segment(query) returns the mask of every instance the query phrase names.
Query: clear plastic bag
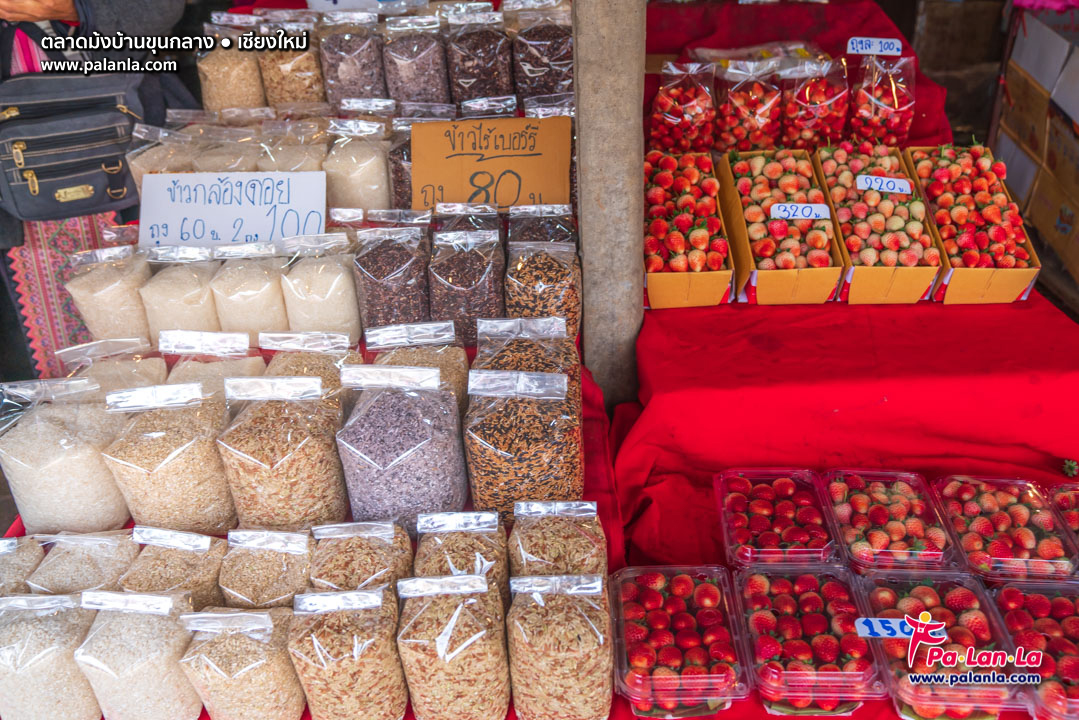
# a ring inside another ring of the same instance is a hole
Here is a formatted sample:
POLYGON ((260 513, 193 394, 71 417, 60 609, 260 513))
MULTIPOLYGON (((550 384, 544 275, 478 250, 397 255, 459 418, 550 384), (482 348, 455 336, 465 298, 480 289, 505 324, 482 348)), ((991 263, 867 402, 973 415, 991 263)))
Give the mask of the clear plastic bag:
POLYGON ((286 258, 274 256, 274 246, 267 243, 252 243, 238 246, 219 246, 214 250, 215 257, 226 260, 210 282, 214 296, 221 330, 228 332, 246 332, 252 347, 258 346, 258 332, 285 331, 289 328, 281 281, 287 262, 286 258))
POLYGON ((365 12, 330 12, 323 15, 317 28, 328 102, 340 111, 343 100, 351 98, 383 98, 387 96, 387 92, 382 53, 383 49, 383 39, 377 32, 377 14, 365 12))
POLYGON ((187 593, 194 610, 199 611, 207 607, 224 605, 224 598, 218 583, 220 568, 228 546, 224 539, 153 528, 136 526, 132 532, 135 541, 144 544, 138 556, 118 582, 125 592, 146 593, 187 593))
POLYGON ((710 152, 715 140, 716 110, 713 94, 714 65, 707 63, 679 63, 667 62, 663 67, 660 87, 653 101, 650 122, 650 137, 648 147, 674 153, 693 152, 710 152))
POLYGON ((377 521, 318 526, 311 530, 317 542, 310 573, 310 586, 319 591, 348 591, 388 586, 385 592, 395 595, 396 581, 413 575, 413 555, 411 539, 402 525, 394 521, 377 521))
POLYGON ((583 490, 583 468, 580 412, 566 399, 567 377, 560 374, 487 371, 471 370, 469 383, 470 405, 465 421, 464 441, 474 506, 480 510, 498 510, 504 517, 510 515, 516 501, 580 500, 583 490))
POLYGON ((294 597, 308 586, 312 554, 316 543, 305 533, 240 530, 229 531, 229 548, 222 562, 219 581, 227 606, 246 609, 263 609, 273 607, 291 606, 294 597))
POLYGON ((264 333, 260 335, 260 344, 263 350, 270 350, 275 352, 266 370, 266 375, 271 377, 298 376, 321 378, 322 404, 340 420, 349 393, 342 391, 341 370, 345 365, 361 364, 363 360, 360 354, 352 350, 349 338, 341 333, 319 332, 290 332, 286 333, 264 333))
POLYGON ((478 331, 477 351, 472 368, 478 370, 490 370, 565 374, 568 379, 567 397, 574 407, 580 409, 582 405, 581 392, 581 363, 575 338, 567 336, 565 319, 556 317, 526 319, 482 319, 477 323, 478 331))
POLYGON ((179 620, 179 614, 191 611, 190 598, 185 595, 164 595, 99 592, 86 592, 81 597, 82 608, 97 610, 97 615, 85 639, 74 654, 75 661, 93 689, 105 717, 111 720, 197 720, 202 712, 202 702, 182 670, 179 662, 191 639, 191 634, 179 620))
POLYGON ((135 122, 132 131, 133 140, 141 140, 145 142, 127 153, 125 157, 140 195, 143 177, 147 174, 193 172, 192 160, 197 152, 195 138, 185 133, 172 131, 135 122))
POLYGON ((581 267, 574 243, 537 242, 533 243, 509 243, 509 256, 505 284, 505 314, 512 318, 541 318, 555 316, 565 318, 567 335, 574 337, 579 333, 582 310, 582 282, 581 267))
POLYGON ((469 364, 467 353, 456 338, 452 322, 437 322, 387 326, 367 329, 365 333, 366 351, 377 354, 373 364, 380 365, 415 367, 433 367, 439 369, 441 385, 453 393, 457 401, 459 412, 462 416, 467 408, 467 387, 469 364))
POLYGON ((502 234, 502 224, 497 206, 488 204, 462 203, 436 203, 431 225, 432 231, 443 232, 497 231, 502 234))
POLYGON ((385 124, 363 120, 351 119, 347 120, 336 120, 331 123, 331 132, 338 136, 323 165, 326 175, 328 204, 332 207, 360 208, 367 210, 374 208, 388 208, 390 204, 386 133, 385 124))
POLYGON ((484 118, 517 117, 518 101, 515 95, 481 97, 470 100, 462 101, 459 104, 461 118, 484 118))
POLYGON ((451 103, 447 72, 446 53, 440 33, 440 22, 437 17, 390 17, 386 22, 383 58, 388 96, 399 102, 451 103))
POLYGON ((328 142, 296 142, 293 137, 285 135, 264 140, 262 144, 262 151, 257 161, 257 170, 264 172, 316 172, 321 171, 329 152, 328 142))
POLYGON ((498 514, 493 512, 451 512, 420 515, 416 523, 419 536, 414 563, 416 577, 435 577, 457 575, 480 575, 486 577, 489 595, 506 611, 510 605, 509 582, 510 573, 505 530, 499 522, 498 514))
MULTIPOLYGON (((13 427, 0 437, 0 464, 27 532, 31 534, 67 531, 88 532, 117 529, 123 526, 129 515, 125 501, 102 457, 102 451, 119 434, 126 422, 126 417, 106 412, 104 405, 73 402, 58 402, 38 405, 24 414, 13 427)), ((64 382, 84 387, 96 387, 96 383, 80 380, 64 382)))
POLYGON ((388 155, 390 179, 392 188, 393 208, 407 210, 412 208, 412 176, 411 129, 415 122, 452 119, 457 115, 456 106, 449 104, 427 103, 401 103, 399 109, 400 117, 394 119, 393 124, 394 133, 388 155))
POLYGON ((862 80, 853 87, 850 122, 852 136, 860 140, 865 139, 891 146, 906 146, 914 116, 915 96, 915 57, 888 58, 869 55, 863 57, 861 66, 862 80))
POLYGON ((415 714, 418 720, 488 720, 505 716, 509 705, 510 687, 501 604, 487 592, 487 582, 483 576, 467 575, 436 578, 413 578, 398 582, 398 592, 403 601, 397 643, 415 714))
POLYGON ((846 122, 850 104, 850 92, 847 82, 846 64, 841 60, 812 59, 803 61, 788 62, 779 72, 783 94, 783 129, 781 144, 788 148, 815 150, 819 147, 840 142, 845 136, 846 122))
POLYGON ((13 537, 0 539, 0 596, 29 593, 29 588, 25 580, 37 567, 44 556, 44 550, 34 537, 13 537))
POLYGON ((296 597, 294 617, 290 628, 288 645, 294 667, 305 692, 312 718, 319 720, 351 720, 358 717, 367 720, 401 720, 408 702, 408 693, 396 646, 396 613, 385 612, 381 591, 304 594, 296 597))
POLYGON ((250 377, 263 375, 267 365, 258 351, 249 349, 248 333, 216 333, 185 331, 163 331, 159 337, 159 351, 163 354, 180 356, 168 374, 167 384, 201 383, 204 396, 224 397, 224 378, 229 377, 250 377))
POLYGON ((375 228, 357 231, 356 238, 359 245, 355 261, 355 268, 362 325, 366 327, 429 321, 428 267, 430 259, 430 248, 420 227, 403 228, 375 228))
POLYGON ((258 141, 259 131, 245 128, 221 127, 209 127, 199 138, 196 152, 192 160, 192 169, 197 172, 252 172, 258 170, 258 162, 262 152, 262 148, 258 141))
POLYGON ((342 233, 314 236, 302 236, 281 240, 280 247, 283 254, 291 255, 294 259, 281 281, 290 328, 294 332, 332 332, 346 335, 350 346, 357 343, 360 337, 360 319, 354 279, 352 269, 353 255, 344 253, 349 244, 348 237, 342 233))
POLYGON ((204 400, 200 383, 160 385, 109 393, 107 407, 112 412, 140 412, 102 453, 105 463, 110 469, 136 523, 172 530, 209 534, 221 534, 236 525, 237 519, 223 465, 217 450, 216 439, 229 423, 228 411, 223 398, 204 400))
POLYGON ((95 249, 72 254, 69 261, 74 273, 64 285, 94 340, 137 337, 149 338, 149 328, 143 303, 138 291, 150 279, 151 273, 145 254, 138 253, 130 246, 95 249))
POLYGON ((181 616, 185 626, 196 634, 181 661, 183 669, 213 720, 299 720, 305 708, 305 697, 290 659, 287 646, 288 634, 293 615, 290 608, 276 608, 260 612, 219 609, 181 616))
POLYGON ((780 67, 780 60, 773 58, 762 60, 732 60, 719 63, 716 67, 716 84, 717 122, 715 149, 720 152, 762 150, 774 150, 782 132, 782 95, 775 76, 780 67))
POLYGON ((221 330, 210 282, 220 264, 211 260, 213 249, 179 246, 158 246, 148 250, 149 263, 163 266, 139 291, 146 312, 150 343, 156 347, 160 332, 164 330, 181 330, 215 332, 221 330))
POLYGON ((369 520, 395 516, 411 532, 419 512, 435 510, 461 510, 467 497, 467 477, 461 448, 458 409, 452 393, 440 389, 439 369, 368 365, 347 367, 341 373, 345 385, 364 389, 349 419, 337 435, 337 444, 344 469, 354 520, 369 520))
POLYGON ((587 574, 540 577, 516 577, 510 582, 514 598, 507 620, 507 638, 515 711, 522 720, 604 720, 611 713, 614 639, 609 607, 604 590, 605 575, 587 574))
POLYGON ((468 232, 444 231, 435 233, 429 272, 431 319, 437 321, 453 320, 456 334, 465 345, 474 345, 476 341, 476 320, 480 318, 501 317, 505 315, 504 283, 505 257, 498 232, 487 230, 468 232))
POLYGON ((133 541, 130 531, 116 531, 94 534, 73 534, 43 535, 38 538, 43 545, 52 545, 45 557, 26 582, 33 593, 56 595, 94 590, 119 590, 119 579, 128 569, 139 553, 139 545, 133 541))
POLYGON ((532 243, 545 242, 568 243, 576 244, 578 240, 577 229, 571 205, 524 205, 509 207, 507 225, 509 243, 519 242, 532 243))
POLYGON ((513 41, 515 82, 518 95, 525 98, 541 95, 572 92, 574 88, 574 57, 572 19, 569 11, 521 11, 516 18, 521 26, 513 41))
POLYGON ((256 31, 258 20, 255 16, 223 13, 212 16, 214 23, 204 25, 204 34, 215 38, 218 42, 227 37, 232 47, 224 48, 219 45, 214 49, 198 56, 197 65, 201 89, 202 105, 208 111, 215 112, 227 108, 256 108, 264 106, 266 102, 257 54, 236 49, 236 40, 242 33, 256 31))
POLYGON ((325 103, 326 97, 314 23, 298 21, 265 22, 258 27, 263 35, 276 35, 298 36, 305 33, 307 37, 306 50, 267 50, 257 53, 266 100, 269 105, 275 107, 292 103, 325 103))
POLYGON ((514 88, 511 41, 505 32, 502 13, 494 12, 477 13, 454 13, 448 15, 449 29, 446 46, 446 54, 450 87, 454 102, 458 103, 479 98, 513 95, 514 88))
POLYGON ((243 527, 282 530, 304 529, 315 525, 343 521, 349 509, 334 434, 340 421, 340 411, 319 401, 323 398, 321 379, 306 377, 275 377, 271 378, 228 378, 225 383, 226 399, 231 403, 249 403, 217 440, 240 522, 243 527))
POLYGON ((101 720, 101 711, 91 686, 76 664, 73 655, 93 623, 96 612, 80 608, 78 596, 60 596, 44 597, 23 595, 0 598, 0 713, 8 720, 101 720))
POLYGON ((607 557, 607 543, 603 528, 597 516, 596 502, 519 502, 515 504, 513 529, 508 542, 512 576, 534 576, 596 574, 604 577, 608 574, 607 557))
POLYGON ((572 8, 571 0, 503 0, 500 4, 500 9, 504 14, 507 31, 513 36, 521 29, 521 21, 520 16, 521 12, 549 11, 570 12, 572 8))
POLYGON ((71 379, 84 378, 96 385, 95 390, 78 396, 78 402, 103 402, 108 393, 116 390, 154 385, 164 382, 167 373, 165 360, 152 354, 150 346, 145 338, 116 338, 118 339, 96 341, 57 350, 55 355, 71 379))

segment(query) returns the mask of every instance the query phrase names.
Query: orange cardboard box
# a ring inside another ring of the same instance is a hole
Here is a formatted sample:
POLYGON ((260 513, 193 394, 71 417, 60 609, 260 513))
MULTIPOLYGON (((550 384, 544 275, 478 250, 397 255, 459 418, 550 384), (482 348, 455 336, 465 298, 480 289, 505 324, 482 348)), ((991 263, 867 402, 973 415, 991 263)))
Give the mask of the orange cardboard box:
POLYGON ((1051 88, 1045 89, 1013 60, 1008 63, 1005 74, 1006 90, 1002 106, 1001 121, 1030 153, 1039 160, 1044 158, 1048 128, 1049 105, 1051 88))
MULTIPOLYGON (((741 202, 735 184, 729 154, 725 154, 717 165, 719 173, 721 206, 734 263, 739 301, 764 305, 801 304, 820 304, 834 299, 847 261, 842 249, 840 230, 833 214, 834 242, 830 245, 834 266, 825 268, 758 270, 752 254, 741 202)), ((776 151, 739 153, 740 159, 757 155, 774 156, 776 151)), ((809 159, 807 151, 795 150, 795 157, 809 159)), ((814 182, 821 187, 820 177, 814 177, 814 182)))
MULTIPOLYGON (((1041 268, 1041 264, 1032 243, 1027 242, 1027 249, 1031 256, 1029 268, 952 268, 947 253, 941 254, 944 264, 933 292, 933 300, 947 304, 974 304, 1009 303, 1027 299, 1041 268)), ((931 153, 934 147, 909 147, 903 151, 911 175, 916 177, 915 164, 912 153, 919 150, 931 153)), ((935 222, 927 224, 936 243, 940 244, 943 253, 943 244, 935 222)), ((919 181, 919 194, 929 203, 919 181)), ((1005 184, 1004 190, 1010 201, 1014 201, 1005 184)), ((990 158, 992 153, 987 148, 990 158)))
MULTIPOLYGON (((935 282, 940 271, 940 267, 921 266, 871 267, 853 265, 843 235, 839 234, 840 249, 843 254, 846 268, 838 300, 854 304, 911 304, 923 299, 929 299, 935 282)), ((820 186, 827 187, 821 159, 816 151, 812 157, 820 186)), ((900 158, 902 170, 916 187, 918 182, 913 179, 913 173, 897 149, 892 149, 892 156, 900 158)), ((930 233, 933 244, 941 254, 942 262, 946 257, 937 237, 930 233)), ((826 190, 827 202, 838 225, 835 206, 830 194, 826 190)), ((933 222, 927 207, 926 227, 933 222)))

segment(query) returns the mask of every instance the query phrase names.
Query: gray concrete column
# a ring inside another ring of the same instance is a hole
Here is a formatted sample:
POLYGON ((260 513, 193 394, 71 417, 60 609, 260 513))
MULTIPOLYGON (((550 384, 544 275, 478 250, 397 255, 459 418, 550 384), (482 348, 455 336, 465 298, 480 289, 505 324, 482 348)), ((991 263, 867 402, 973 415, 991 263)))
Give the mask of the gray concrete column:
POLYGON ((635 343, 643 317, 643 254, 642 245, 643 201, 643 105, 646 0, 574 0, 574 13, 579 191, 579 215, 584 283, 584 359, 603 391, 608 408, 617 403, 635 399, 637 388, 635 343))

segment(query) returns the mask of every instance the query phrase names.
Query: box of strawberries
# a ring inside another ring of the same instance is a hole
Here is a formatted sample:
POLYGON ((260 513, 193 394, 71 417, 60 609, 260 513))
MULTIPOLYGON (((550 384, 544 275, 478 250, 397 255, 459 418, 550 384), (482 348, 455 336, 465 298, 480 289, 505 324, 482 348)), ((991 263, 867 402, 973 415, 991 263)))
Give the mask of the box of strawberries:
POLYGON ((1007 171, 1004 163, 994 159, 989 149, 983 146, 965 148, 943 147, 910 147, 903 151, 908 170, 919 182, 921 191, 933 218, 929 228, 945 252, 946 259, 932 294, 933 299, 947 304, 1007 303, 1027 299, 1042 266, 1024 228, 1024 223, 1018 207, 1004 183, 1007 171))
POLYGON ((671 154, 660 150, 652 150, 647 153, 644 164, 645 198, 644 240, 646 306, 655 309, 682 307, 711 306, 733 301, 734 268, 719 202, 720 184, 714 173, 713 161, 708 153, 671 154))

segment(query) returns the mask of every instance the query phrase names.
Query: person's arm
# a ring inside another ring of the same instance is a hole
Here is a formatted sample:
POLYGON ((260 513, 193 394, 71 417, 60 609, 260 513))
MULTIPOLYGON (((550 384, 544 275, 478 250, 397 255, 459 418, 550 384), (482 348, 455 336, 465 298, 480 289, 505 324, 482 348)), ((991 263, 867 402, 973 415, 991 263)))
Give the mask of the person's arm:
POLYGON ((76 0, 0 0, 0 19, 12 22, 35 22, 53 20, 75 22, 80 20, 76 7, 76 0))
MULTIPOLYGON (((65 3, 81 6, 80 11, 80 21, 89 25, 88 31, 96 31, 103 34, 110 34, 119 31, 127 35, 149 36, 154 35, 168 35, 181 18, 185 5, 185 0, 78 0, 42 0, 46 2, 65 3)), ((0 0, 2 2, 14 0, 0 0)))

